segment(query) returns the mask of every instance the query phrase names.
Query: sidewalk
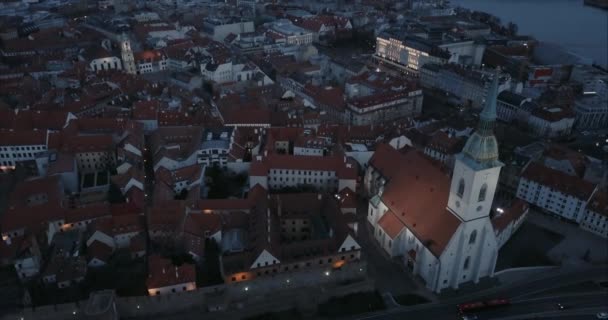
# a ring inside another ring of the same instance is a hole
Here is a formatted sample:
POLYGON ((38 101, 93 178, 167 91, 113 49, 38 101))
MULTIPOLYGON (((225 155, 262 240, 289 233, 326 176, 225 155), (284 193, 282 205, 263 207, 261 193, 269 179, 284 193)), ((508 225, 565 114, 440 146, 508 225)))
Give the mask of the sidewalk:
POLYGON ((550 250, 546 255, 552 260, 564 264, 582 265, 591 263, 595 264, 608 262, 608 250, 606 250, 606 239, 584 230, 576 225, 542 213, 531 211, 526 220, 531 223, 558 233, 564 236, 564 239, 550 250), (582 259, 588 249, 589 262, 587 262, 582 259))

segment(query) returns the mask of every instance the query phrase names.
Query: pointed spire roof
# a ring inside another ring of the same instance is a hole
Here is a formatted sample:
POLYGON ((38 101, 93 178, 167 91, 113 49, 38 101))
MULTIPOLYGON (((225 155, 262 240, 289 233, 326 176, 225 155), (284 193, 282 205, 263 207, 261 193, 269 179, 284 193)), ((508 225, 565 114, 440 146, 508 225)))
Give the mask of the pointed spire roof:
POLYGON ((480 114, 480 121, 477 129, 467 141, 462 153, 464 157, 485 168, 493 167, 501 165, 498 158, 498 145, 493 130, 496 119, 496 105, 498 90, 499 72, 495 71, 492 81, 488 89, 483 110, 480 114))

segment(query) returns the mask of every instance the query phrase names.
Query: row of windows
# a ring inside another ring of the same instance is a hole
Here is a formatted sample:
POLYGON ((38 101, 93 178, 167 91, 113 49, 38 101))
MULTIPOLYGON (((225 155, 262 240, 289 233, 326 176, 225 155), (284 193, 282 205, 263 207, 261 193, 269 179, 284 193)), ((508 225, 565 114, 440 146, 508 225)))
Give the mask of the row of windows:
MULTIPOLYGON (((487 184, 484 183, 481 188, 478 195, 478 202, 480 202, 485 201, 487 192, 487 184)), ((464 196, 465 182, 463 178, 461 178, 458 185, 457 194, 461 199, 464 196)))
POLYGON ((29 151, 44 150, 47 148, 44 146, 22 146, 20 147, 0 147, 0 151, 29 151))
POLYGON ((301 170, 282 170, 272 169, 271 172, 273 174, 292 174, 305 175, 324 176, 323 172, 325 172, 327 177, 328 176, 333 176, 335 172, 331 171, 321 171, 301 170))
POLYGON ((30 152, 31 153, 24 153, 8 154, 0 153, 0 158, 25 158, 25 157, 29 158, 33 158, 34 156, 34 154, 30 152))

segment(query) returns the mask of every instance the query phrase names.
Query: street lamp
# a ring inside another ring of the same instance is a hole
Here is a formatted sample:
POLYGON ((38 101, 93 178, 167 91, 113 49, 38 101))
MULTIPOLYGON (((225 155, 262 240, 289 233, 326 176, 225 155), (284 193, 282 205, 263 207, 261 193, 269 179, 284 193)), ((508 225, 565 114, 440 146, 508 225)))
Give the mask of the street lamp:
POLYGON ((244 291, 248 291, 249 289, 250 288, 246 287, 245 286, 244 291))
POLYGON ((504 213, 504 210, 501 208, 497 208, 496 211, 500 213, 504 213))
POLYGON ((329 276, 330 274, 329 270, 328 272, 327 270, 325 273, 325 276, 329 276))

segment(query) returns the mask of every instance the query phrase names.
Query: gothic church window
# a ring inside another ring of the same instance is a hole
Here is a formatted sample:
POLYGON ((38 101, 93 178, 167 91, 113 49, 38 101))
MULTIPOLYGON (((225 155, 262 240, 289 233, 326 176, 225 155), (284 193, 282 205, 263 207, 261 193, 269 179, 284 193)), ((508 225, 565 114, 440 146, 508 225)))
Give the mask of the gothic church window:
POLYGON ((478 198, 478 202, 480 202, 485 201, 486 197, 487 189, 487 184, 484 183, 481 188, 479 194, 478 198))
POLYGON ((457 195, 462 198, 463 194, 464 194, 465 184, 464 180, 462 177, 459 182, 457 191, 457 195))
POLYGON ((470 234, 469 243, 470 244, 474 244, 476 240, 477 230, 475 230, 470 234))

